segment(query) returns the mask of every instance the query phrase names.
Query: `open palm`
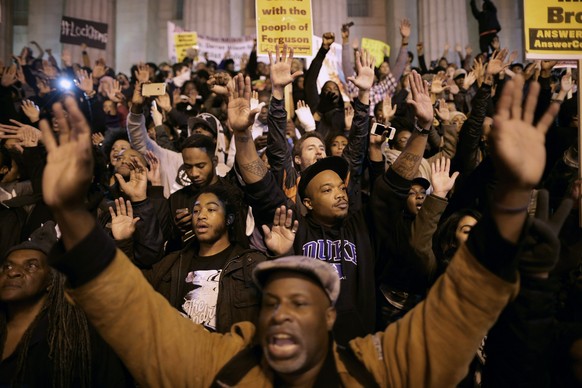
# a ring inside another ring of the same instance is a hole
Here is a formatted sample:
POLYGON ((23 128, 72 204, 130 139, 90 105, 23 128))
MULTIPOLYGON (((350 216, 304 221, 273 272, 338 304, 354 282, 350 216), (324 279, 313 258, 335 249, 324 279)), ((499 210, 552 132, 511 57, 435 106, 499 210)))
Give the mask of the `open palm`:
POLYGON ((493 159, 496 166, 496 170, 502 181, 511 183, 525 189, 530 189, 537 185, 541 178, 545 165, 546 158, 545 143, 545 135, 559 110, 558 104, 551 104, 547 111, 534 127, 533 122, 534 114, 540 87, 537 82, 531 83, 526 100, 522 108, 522 98, 524 81, 523 76, 517 75, 514 79, 506 83, 498 104, 491 135, 494 150, 493 159))
POLYGON ((349 80, 361 90, 368 90, 371 88, 374 81, 374 57, 370 55, 368 51, 364 50, 363 52, 357 51, 356 54, 356 69, 357 77, 348 77, 348 81, 349 80))
POLYGON ((270 51, 269 53, 270 67, 270 77, 273 87, 284 87, 294 81, 299 76, 304 73, 301 71, 297 71, 291 75, 291 65, 293 58, 293 48, 288 48, 286 44, 284 44, 280 53, 279 45, 275 45, 275 58, 270 51))
POLYGON ((247 130, 253 123, 255 115, 259 111, 259 107, 252 110, 250 108, 250 98, 251 92, 250 79, 247 75, 246 79, 242 74, 238 74, 234 79, 234 85, 233 90, 229 90, 228 115, 228 122, 230 127, 234 132, 247 130))
POLYGON ((412 99, 407 102, 412 105, 420 125, 424 127, 427 126, 433 122, 433 107, 429 92, 429 86, 421 77, 416 71, 412 71, 410 77, 410 83, 412 99))
POLYGON ((268 249, 276 255, 283 255, 289 253, 292 249, 298 227, 298 220, 292 221, 292 209, 287 210, 285 206, 282 206, 276 209, 272 228, 270 230, 268 226, 264 225, 262 227, 265 237, 265 243, 268 249))
POLYGON ((68 116, 66 116, 65 111, 61 103, 54 104, 53 110, 59 129, 59 145, 55 139, 52 131, 47 121, 42 119, 40 125, 44 142, 48 153, 46 165, 43 174, 42 188, 44 201, 50 207, 66 209, 76 209, 84 206, 84 198, 93 175, 93 159, 91 143, 91 131, 83 114, 79 109, 75 100, 71 97, 67 97, 64 102, 68 116))

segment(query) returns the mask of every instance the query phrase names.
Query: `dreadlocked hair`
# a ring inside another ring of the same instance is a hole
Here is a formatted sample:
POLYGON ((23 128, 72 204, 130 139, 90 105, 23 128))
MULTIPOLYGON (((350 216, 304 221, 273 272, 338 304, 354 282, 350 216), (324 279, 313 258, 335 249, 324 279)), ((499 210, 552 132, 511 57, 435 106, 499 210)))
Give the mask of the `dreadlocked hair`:
MULTIPOLYGON (((26 366, 29 346, 34 330, 43 316, 47 313, 48 321, 48 332, 49 358, 52 362, 53 368, 52 373, 53 377, 52 386, 60 388, 74 386, 91 387, 91 352, 90 337, 86 315, 77 307, 72 305, 66 300, 64 292, 65 277, 55 270, 51 270, 51 278, 47 291, 47 298, 41 310, 24 334, 17 347, 17 364, 14 378, 11 384, 15 388, 23 385, 23 379, 27 373, 26 366)), ((7 332, 6 314, 2 313, 0 317, 0 324, 2 328, 0 336, 0 344, 3 349, 6 340, 7 332)))

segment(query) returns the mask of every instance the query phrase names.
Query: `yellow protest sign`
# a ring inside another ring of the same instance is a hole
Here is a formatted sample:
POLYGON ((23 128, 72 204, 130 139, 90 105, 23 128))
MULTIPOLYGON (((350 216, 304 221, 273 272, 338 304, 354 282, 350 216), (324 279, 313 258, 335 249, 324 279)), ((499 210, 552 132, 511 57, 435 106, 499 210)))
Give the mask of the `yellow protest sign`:
POLYGON ((174 33, 174 42, 176 53, 176 57, 178 62, 182 61, 186 58, 187 54, 187 50, 192 47, 197 45, 198 38, 196 32, 183 32, 179 33, 174 33))
POLYGON ((285 43, 294 49, 294 57, 308 57, 312 55, 312 21, 311 0, 256 0, 257 40, 257 55, 267 55, 268 50, 274 52, 276 43, 281 46, 285 43))
POLYGON ((361 46, 362 50, 366 49, 375 59, 375 66, 378 67, 381 65, 384 59, 384 56, 390 56, 390 46, 385 43, 381 41, 368 38, 362 38, 361 46))
POLYGON ((582 57, 582 2, 576 1, 554 0, 524 0, 524 36, 526 59, 574 59, 582 57))

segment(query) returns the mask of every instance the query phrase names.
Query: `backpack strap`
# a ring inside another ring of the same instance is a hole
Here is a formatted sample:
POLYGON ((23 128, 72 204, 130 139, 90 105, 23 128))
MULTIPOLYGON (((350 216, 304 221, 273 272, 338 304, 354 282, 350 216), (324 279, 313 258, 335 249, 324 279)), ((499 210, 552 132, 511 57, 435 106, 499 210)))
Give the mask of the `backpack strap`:
POLYGON ((257 346, 247 347, 241 350, 220 369, 210 387, 215 388, 233 387, 237 385, 250 370, 259 365, 262 353, 260 346, 256 345, 257 346))

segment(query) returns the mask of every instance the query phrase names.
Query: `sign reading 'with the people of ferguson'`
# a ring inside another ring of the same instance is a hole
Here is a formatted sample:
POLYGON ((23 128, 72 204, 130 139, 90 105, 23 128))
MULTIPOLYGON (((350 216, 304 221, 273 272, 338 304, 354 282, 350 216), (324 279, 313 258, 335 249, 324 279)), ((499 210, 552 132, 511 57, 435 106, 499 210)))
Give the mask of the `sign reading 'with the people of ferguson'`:
POLYGON ((105 49, 108 39, 108 24, 96 22, 63 16, 61 23, 61 27, 60 42, 77 45, 85 44, 89 47, 100 49, 105 49))

